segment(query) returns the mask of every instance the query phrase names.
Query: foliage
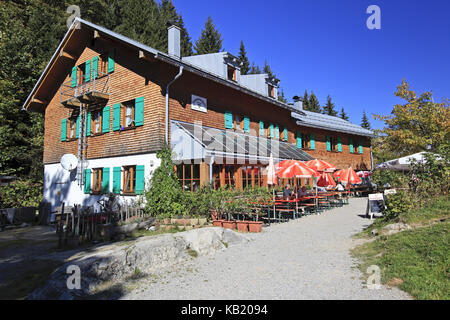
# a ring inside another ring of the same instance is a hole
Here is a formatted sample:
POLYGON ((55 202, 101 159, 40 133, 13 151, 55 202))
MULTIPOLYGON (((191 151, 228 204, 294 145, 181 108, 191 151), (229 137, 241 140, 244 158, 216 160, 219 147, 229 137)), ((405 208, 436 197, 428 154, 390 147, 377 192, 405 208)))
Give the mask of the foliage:
POLYGON ((203 54, 216 53, 222 50, 222 41, 221 35, 217 29, 216 29, 211 17, 209 16, 201 33, 200 38, 196 42, 194 47, 197 55, 203 54))
POLYGON ((383 187, 384 185, 388 183, 392 188, 408 188, 409 176, 405 174, 402 172, 387 170, 375 170, 373 173, 372 178, 373 182, 379 187, 383 187))
POLYGON ((30 180, 17 180, 7 186, 0 187, 0 208, 8 208, 31 207, 38 207, 41 201, 42 201, 43 187, 42 183, 37 183, 30 180))
POLYGON ((406 191, 401 191, 394 194, 388 195, 386 198, 385 220, 392 220, 398 217, 400 214, 405 213, 412 209, 414 204, 412 194, 406 191))
POLYGON ((305 110, 309 110, 309 99, 307 90, 306 89, 303 97, 303 109, 305 110))
POLYGON ((287 99, 285 97, 284 91, 282 88, 280 91, 279 89, 278 100, 279 101, 285 103, 287 103, 287 99))
POLYGON ((323 107, 322 113, 325 114, 332 116, 337 116, 338 112, 334 109, 335 107, 335 106, 331 99, 330 95, 327 96, 327 101, 325 105, 323 107))
POLYGON ((307 110, 306 108, 303 109, 310 111, 318 113, 322 112, 321 111, 321 107, 319 102, 314 92, 310 92, 312 93, 310 94, 307 106, 307 110))
POLYGON ((239 57, 238 55, 239 60, 241 63, 241 75, 247 75, 250 70, 250 64, 244 44, 245 43, 241 40, 239 52, 239 57))
POLYGON ((349 118, 346 112, 345 112, 343 107, 342 106, 341 112, 339 116, 341 119, 346 120, 347 120, 348 122, 349 118))
POLYGON ((366 114, 364 110, 363 113, 363 114, 361 122, 361 127, 366 128, 364 129, 370 130, 371 128, 371 126, 366 114))
POLYGON ((145 190, 146 206, 151 215, 161 218, 169 218, 185 214, 186 209, 183 192, 174 171, 174 164, 172 160, 172 154, 170 149, 165 143, 162 150, 157 153, 157 157, 161 160, 161 164, 154 172, 150 181, 150 184, 147 190, 145 190))
POLYGON ((403 80, 401 85, 397 86, 396 96, 405 100, 406 104, 399 104, 395 105, 390 115, 385 116, 379 115, 374 115, 374 118, 384 122, 385 128, 378 132, 379 140, 374 149, 375 153, 392 153, 397 157, 405 156, 411 154, 422 151, 427 149, 427 145, 431 145, 432 151, 439 149, 444 145, 448 145, 450 140, 450 113, 448 100, 438 103, 433 103, 432 92, 425 92, 418 96, 414 91, 410 90, 409 84, 403 80))
POLYGON ((261 71, 258 65, 255 65, 255 64, 253 61, 250 69, 248 73, 249 74, 261 74, 261 71))

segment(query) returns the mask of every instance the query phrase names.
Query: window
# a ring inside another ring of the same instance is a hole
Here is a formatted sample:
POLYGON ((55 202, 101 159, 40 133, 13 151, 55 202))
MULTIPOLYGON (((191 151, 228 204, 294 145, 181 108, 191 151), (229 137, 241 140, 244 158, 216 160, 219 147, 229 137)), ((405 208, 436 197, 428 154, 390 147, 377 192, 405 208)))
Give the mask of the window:
POLYGON ((237 80, 236 75, 236 69, 233 67, 228 65, 227 68, 227 76, 229 80, 237 81, 235 80, 237 80))
POLYGON ((93 111, 91 114, 91 129, 93 134, 100 134, 102 131, 102 111, 98 110, 97 111, 93 111))
POLYGON ((340 139, 336 137, 326 136, 326 139, 327 151, 336 152, 340 152, 338 146, 339 144, 340 146, 340 139))
POLYGON ((123 193, 135 193, 136 179, 136 166, 127 166, 123 167, 123 193))
POLYGON ((244 189, 248 187, 263 186, 262 172, 262 168, 260 167, 254 167, 251 166, 247 167, 242 167, 242 185, 244 189))
POLYGON ((213 165, 213 174, 214 188, 216 189, 227 186, 231 188, 235 187, 236 183, 235 178, 235 170, 238 168, 233 165, 213 165))
POLYGON ((76 139, 77 121, 77 119, 75 118, 70 118, 68 119, 69 131, 69 139, 76 139))
POLYGON ((310 135, 305 133, 301 133, 302 147, 302 149, 310 149, 310 135))
POLYGON ((104 75, 106 75, 108 72, 108 55, 106 54, 101 54, 99 57, 98 68, 99 72, 99 76, 104 75))
POLYGON ((80 85, 84 83, 85 79, 85 63, 84 63, 78 66, 77 76, 78 84, 79 85, 80 85))
POLYGON ((268 96, 273 98, 275 97, 275 93, 274 86, 270 85, 268 85, 268 96))
POLYGON ((103 169, 101 168, 94 168, 92 172, 93 175, 92 190, 93 193, 101 193, 102 191, 102 187, 103 169))
POLYGON ((121 126, 124 128, 130 128, 135 126, 135 107, 134 100, 130 101, 129 101, 122 104, 121 113, 121 117, 122 121, 121 122, 121 126))
POLYGON ((182 164, 177 166, 176 167, 176 173, 183 190, 192 191, 196 191, 200 186, 200 164, 182 164))

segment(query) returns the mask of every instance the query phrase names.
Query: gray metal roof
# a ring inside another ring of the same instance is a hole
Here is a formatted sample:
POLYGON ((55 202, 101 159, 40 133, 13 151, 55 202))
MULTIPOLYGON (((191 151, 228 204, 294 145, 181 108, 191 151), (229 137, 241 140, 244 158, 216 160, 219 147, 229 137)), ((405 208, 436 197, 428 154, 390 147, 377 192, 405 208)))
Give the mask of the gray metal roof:
POLYGON ((305 161, 315 159, 304 151, 289 143, 273 139, 250 135, 246 133, 218 129, 185 122, 175 121, 170 122, 174 125, 188 133, 191 137, 201 144, 206 151, 206 155, 225 156, 233 156, 237 158, 247 158, 251 157, 256 158, 262 162, 267 162, 271 152, 275 161, 290 159, 305 161))
POLYGON ((303 110, 305 116, 293 113, 290 115, 297 120, 297 125, 302 126, 322 129, 352 134, 363 136, 373 137, 374 135, 372 131, 365 129, 360 126, 338 117, 331 116, 314 112, 303 110))

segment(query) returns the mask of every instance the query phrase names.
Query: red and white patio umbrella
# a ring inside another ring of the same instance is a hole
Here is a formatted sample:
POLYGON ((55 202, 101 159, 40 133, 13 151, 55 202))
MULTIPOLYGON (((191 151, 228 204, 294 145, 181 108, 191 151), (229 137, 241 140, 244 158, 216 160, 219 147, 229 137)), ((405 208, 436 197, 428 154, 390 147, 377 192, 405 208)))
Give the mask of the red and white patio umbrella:
POLYGON ((322 172, 332 172, 336 170, 336 167, 333 165, 325 161, 317 159, 315 159, 305 162, 305 163, 307 166, 317 171, 322 172))
POLYGON ((277 176, 280 178, 305 178, 318 177, 320 174, 313 169, 310 168, 302 162, 293 160, 287 160, 290 161, 294 161, 292 162, 287 162, 282 166, 280 166, 281 162, 280 161, 279 167, 278 165, 279 169, 277 172, 277 176))
POLYGON ((358 184, 362 183, 362 180, 361 179, 356 173, 351 166, 350 168, 344 169, 339 171, 335 173, 335 177, 341 182, 349 184, 358 184))
POLYGON ((324 172, 320 175, 320 176, 317 182, 317 186, 324 187, 332 186, 336 186, 336 183, 332 177, 330 173, 324 172))
POLYGON ((368 171, 358 171, 356 174, 360 177, 367 177, 372 175, 372 172, 368 171))

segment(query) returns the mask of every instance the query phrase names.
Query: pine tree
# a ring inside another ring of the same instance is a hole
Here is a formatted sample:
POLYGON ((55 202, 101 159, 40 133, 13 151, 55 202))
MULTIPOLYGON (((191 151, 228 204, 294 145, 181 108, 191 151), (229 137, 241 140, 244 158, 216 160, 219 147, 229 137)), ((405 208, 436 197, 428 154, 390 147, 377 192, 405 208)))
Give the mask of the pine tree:
POLYGON ((259 66, 255 65, 254 61, 253 63, 252 61, 252 65, 249 72, 247 73, 250 74, 261 74, 261 70, 260 70, 259 66))
POLYGON ((287 103, 287 99, 285 97, 284 91, 285 90, 281 89, 279 91, 278 97, 278 101, 285 103, 287 103))
POLYGON ((364 110, 363 113, 361 124, 361 128, 362 127, 369 130, 371 129, 371 126, 366 114, 364 110))
POLYGON ((321 107, 319 102, 317 98, 314 93, 315 92, 311 92, 308 103, 308 109, 306 109, 313 112, 320 113, 321 111, 321 107))
POLYGON ((191 39, 184 25, 183 18, 177 13, 176 9, 171 0, 161 0, 160 14, 162 18, 162 22, 165 22, 161 26, 164 31, 164 36, 163 40, 166 45, 165 48, 165 52, 168 52, 168 35, 166 27, 168 21, 173 23, 180 28, 181 32, 180 46, 181 56, 189 56, 193 55, 192 44, 191 39))
POLYGON ((349 118, 344 110, 343 106, 341 110, 340 118, 348 121, 349 119, 349 118))
POLYGON ((264 73, 268 74, 270 78, 275 78, 276 80, 276 76, 273 73, 270 67, 267 62, 267 59, 264 64, 263 71, 264 73))
POLYGON ((329 94, 327 97, 327 101, 323 108, 322 113, 325 114, 332 116, 335 116, 339 113, 335 110, 334 109, 335 105, 334 104, 331 100, 331 98, 329 94))
POLYGON ((238 57, 241 63, 241 75, 247 75, 250 70, 250 62, 249 62, 243 41, 241 40, 240 48, 239 53, 239 57, 238 57))
POLYGON ((303 97, 303 109, 305 110, 309 110, 309 99, 308 94, 306 89, 303 97))
POLYGON ((222 51, 222 41, 221 34, 216 29, 211 17, 208 17, 206 22, 204 28, 201 33, 200 38, 196 41, 194 49, 195 49, 197 55, 203 54, 216 53, 222 51))
POLYGON ((346 111, 345 113, 344 108, 341 109, 341 114, 338 116, 342 118, 341 119, 347 120, 348 122, 348 117, 346 111))

